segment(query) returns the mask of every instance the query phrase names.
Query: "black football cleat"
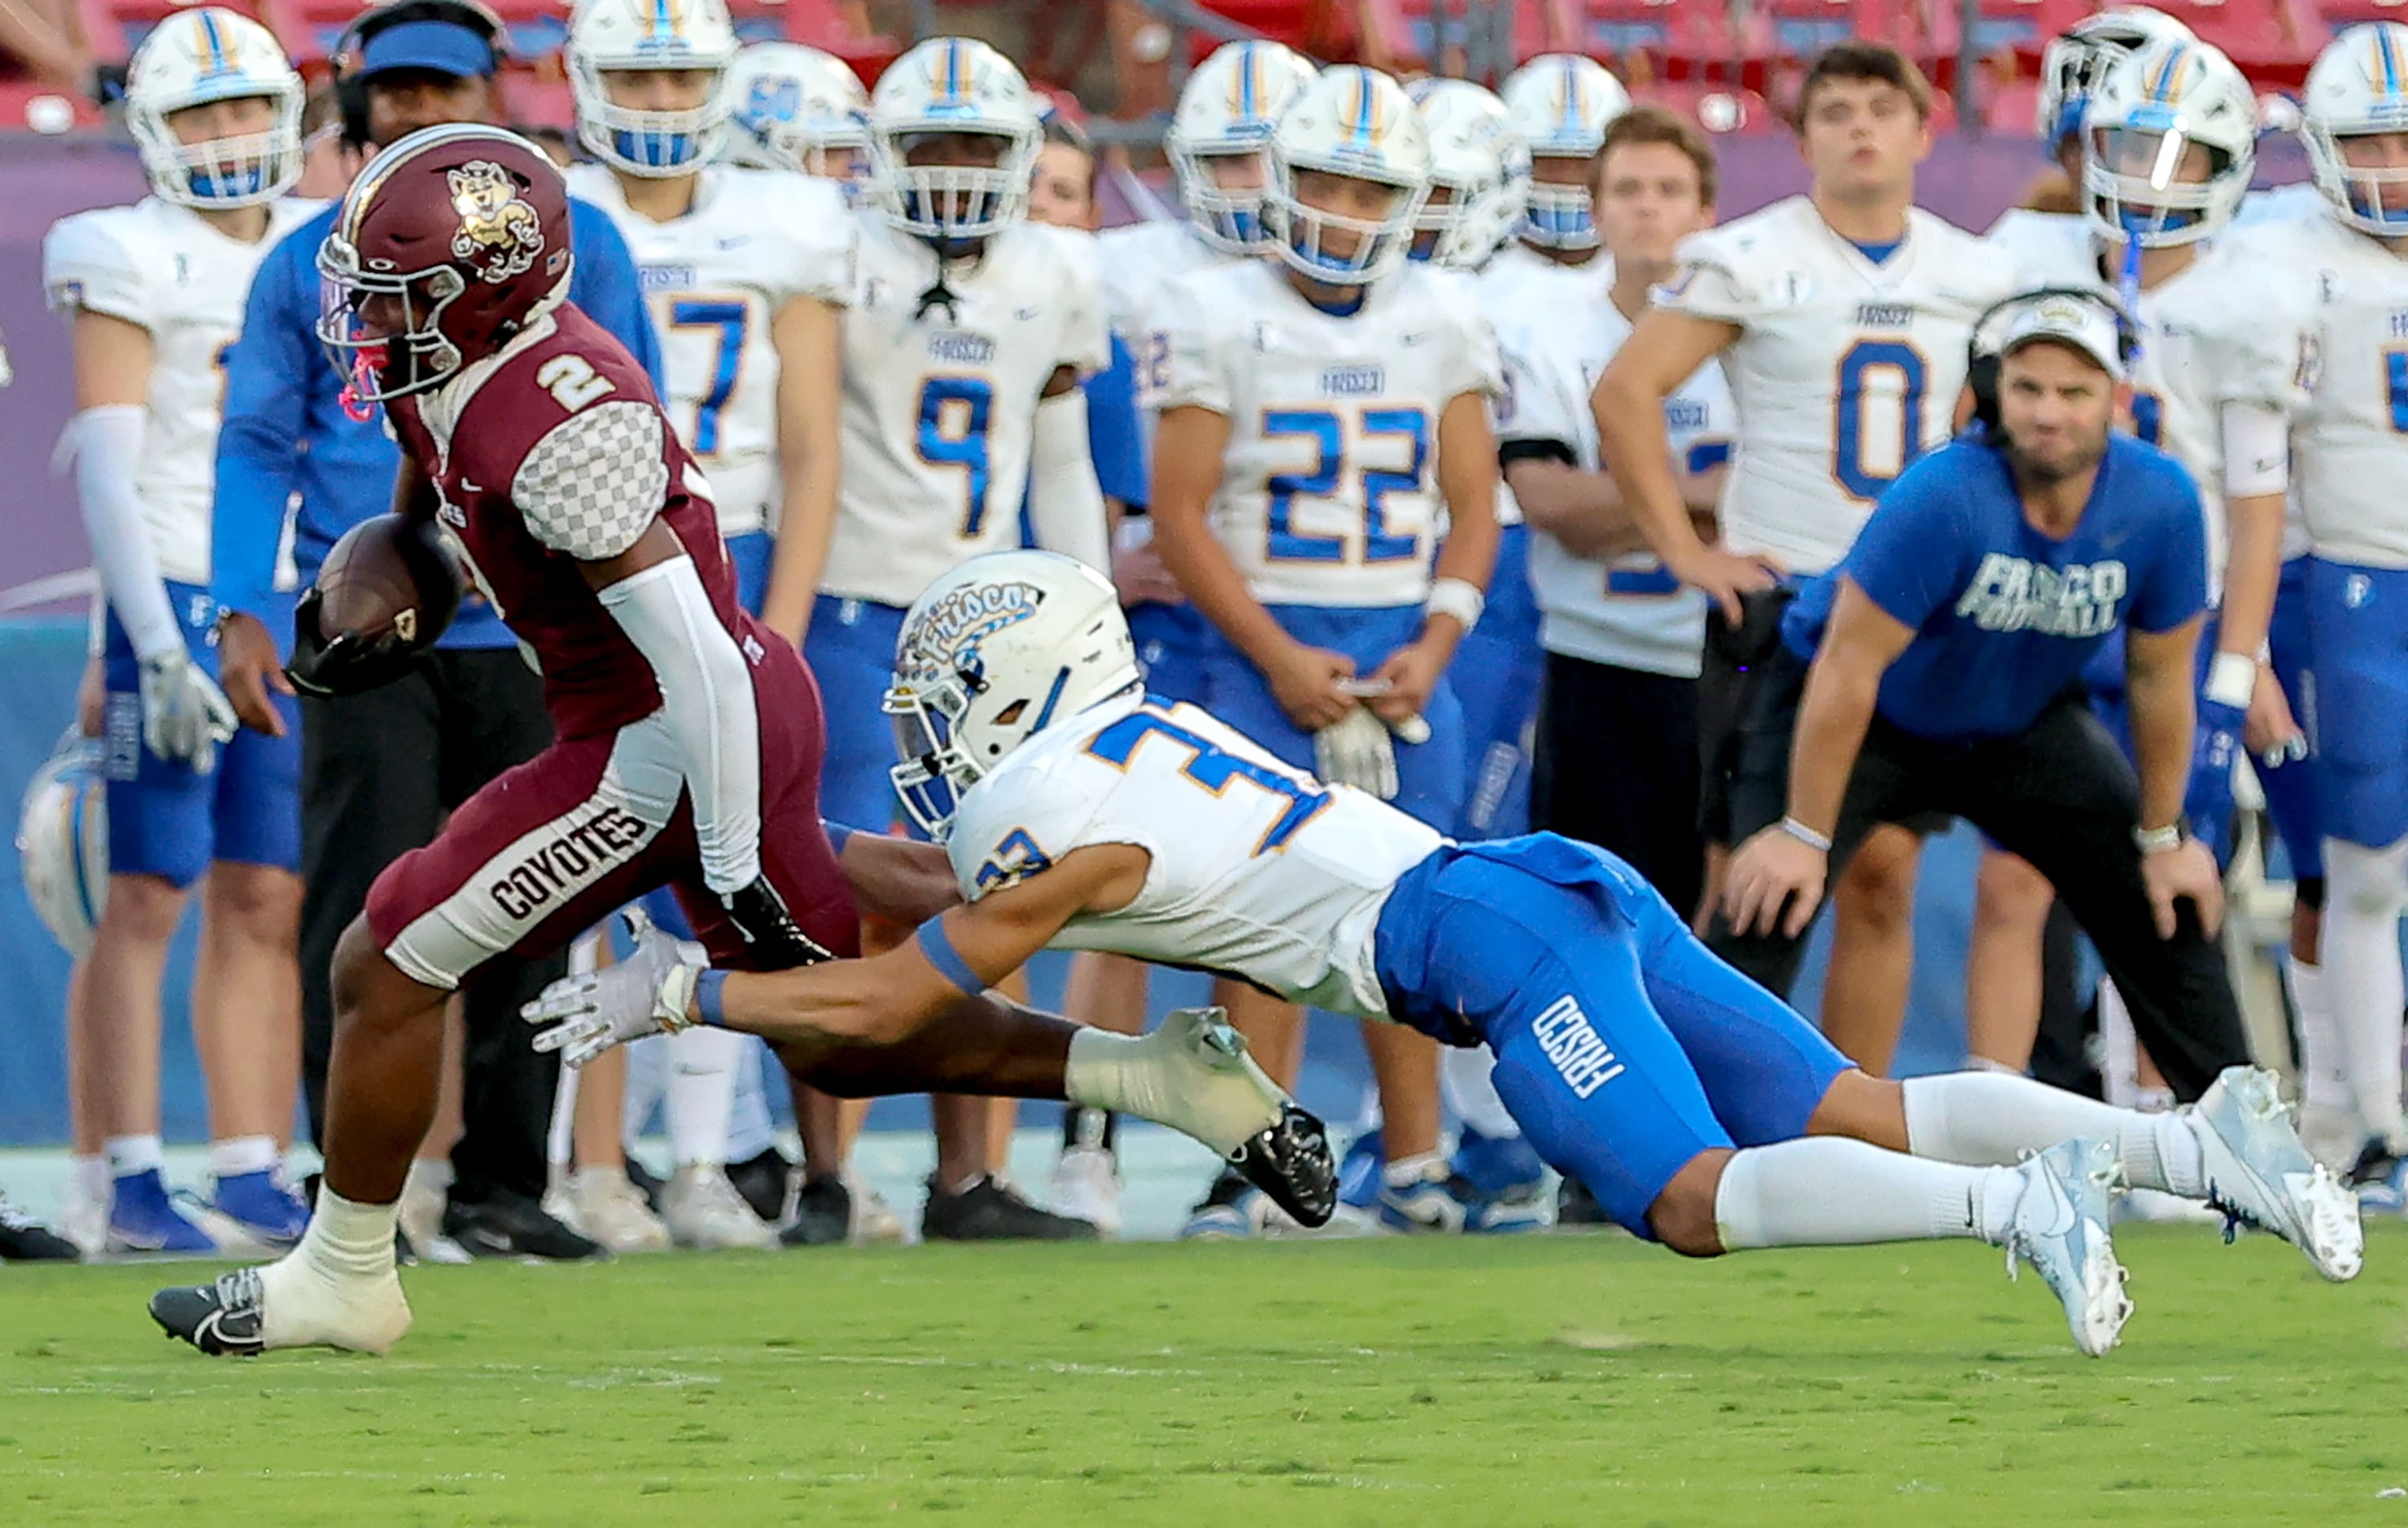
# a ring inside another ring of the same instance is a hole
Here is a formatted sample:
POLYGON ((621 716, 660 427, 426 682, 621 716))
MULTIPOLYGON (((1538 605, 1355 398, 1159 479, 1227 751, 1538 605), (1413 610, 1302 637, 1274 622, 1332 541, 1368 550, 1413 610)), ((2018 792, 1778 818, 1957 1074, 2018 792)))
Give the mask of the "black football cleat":
POLYGON ((466 1203, 455 1197, 446 1206, 442 1232, 474 1257, 522 1257, 553 1261, 580 1261, 607 1257, 603 1245, 581 1235, 544 1211, 536 1200, 509 1191, 498 1191, 486 1200, 466 1203))
POLYGON ((792 1220, 778 1232, 781 1244, 787 1248, 843 1245, 849 1240, 853 1209, 851 1192, 839 1176, 827 1175, 804 1180, 795 1192, 792 1220))
POLYGON ((148 1304, 149 1312, 168 1337, 181 1339, 209 1356, 256 1357, 264 1350, 261 1284, 255 1268, 241 1268, 223 1274, 211 1284, 172 1287, 156 1292, 148 1304))
POLYGON ((1033 1205, 990 1175, 983 1175, 958 1193, 943 1192, 932 1176, 923 1222, 922 1237, 927 1241, 982 1241, 1004 1240, 1088 1241, 1098 1240, 1099 1232, 1091 1222, 1050 1212, 1033 1205))
POLYGON ((4 1194, 0 1194, 0 1262, 79 1262, 81 1252, 74 1243, 50 1230, 11 1205, 4 1194))
POLYGON ((1306 1228, 1318 1228, 1329 1222, 1338 1203, 1338 1166, 1322 1121, 1292 1102, 1285 1106, 1280 1121, 1253 1137, 1230 1155, 1229 1164, 1306 1228))

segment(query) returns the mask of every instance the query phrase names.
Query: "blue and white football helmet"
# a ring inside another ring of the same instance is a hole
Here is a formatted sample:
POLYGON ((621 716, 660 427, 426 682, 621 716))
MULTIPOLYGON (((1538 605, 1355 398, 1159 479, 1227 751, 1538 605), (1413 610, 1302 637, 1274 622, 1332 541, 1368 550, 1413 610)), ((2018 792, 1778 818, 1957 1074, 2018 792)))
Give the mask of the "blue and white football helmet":
POLYGON ((1309 278, 1337 286, 1367 285, 1396 270, 1408 254, 1429 185, 1430 153, 1419 114, 1400 85, 1384 73, 1359 65, 1334 65, 1323 71, 1283 114, 1270 138, 1271 174, 1264 203, 1267 224, 1279 257, 1309 278), (1308 207, 1298 194, 1298 175, 1315 171, 1390 187, 1389 211, 1376 220, 1308 207), (1351 248, 1341 248, 1332 234, 1352 234, 1351 248))
POLYGON ((300 127, 305 86, 267 28, 231 10, 209 7, 175 12, 152 29, 131 62, 126 83, 126 118, 153 191, 161 199, 199 209, 226 209, 268 202, 289 191, 302 174, 303 147, 300 127), (265 132, 187 143, 179 138, 168 119, 186 109, 246 96, 266 99, 274 109, 273 124, 265 132))
POLYGON ((2195 34, 2180 20, 2148 7, 2135 6, 2104 10, 2082 20, 2050 41, 2043 53, 2036 117, 2046 149, 2054 156, 2066 140, 2080 134, 2088 100, 2115 63, 2155 41, 2194 39, 2195 34))
POLYGON ((1468 80, 1426 78, 1409 87, 1429 143, 1431 196, 1422 211, 1412 256, 1456 269, 1478 269, 1513 235, 1526 214, 1531 156, 1512 124, 1506 107, 1494 93, 1468 80))
POLYGON ((2380 21, 2344 30, 2320 54, 2307 79, 2300 129, 2309 148, 2315 182, 2340 221, 2386 239, 2408 236, 2408 167, 2359 167, 2351 165, 2342 145, 2350 136, 2408 133, 2408 25, 2380 21))
MULTIPOLYGON (((1602 150, 1606 128, 1630 107, 1627 91, 1603 65, 1583 55, 1557 53, 1536 57, 1505 79, 1498 93, 1512 124, 1532 157, 1591 160, 1602 150)), ((1586 175, 1575 185, 1531 184, 1522 236, 1539 247, 1570 250, 1594 250, 1599 242, 1586 175)))
POLYGON ((1166 139, 1166 151, 1176 172, 1180 193, 1199 236, 1212 248, 1230 254, 1258 253, 1268 249, 1261 215, 1263 190, 1268 179, 1268 143, 1278 117, 1317 76, 1313 64, 1283 44, 1263 39, 1226 43, 1197 66, 1182 87, 1166 139), (1242 185, 1224 187, 1216 176, 1215 162, 1250 158, 1257 169, 1242 185))
POLYGON ((1042 140, 1040 107, 1018 68, 992 47, 976 39, 941 36, 911 48, 883 73, 870 97, 871 184, 887 221, 905 233, 951 244, 983 238, 1025 221, 1037 154, 1042 140), (991 165, 913 165, 909 155, 919 139, 959 135, 998 138, 997 155, 991 165))
POLYGON ((735 164, 798 172, 844 183, 849 194, 867 185, 868 170, 868 95, 858 76, 844 61, 819 50, 794 43, 769 42, 743 47, 730 71, 731 125, 722 155, 735 164))
POLYGON ((107 791, 101 766, 101 743, 69 729, 50 756, 32 778, 23 795, 16 842, 25 891, 41 922, 71 955, 80 960, 87 952, 107 903, 108 878, 107 791))
POLYGON ((2255 93, 2244 76, 2220 50, 2191 38, 2169 38, 2149 44, 2114 64, 2099 82, 2085 111, 2083 199, 2086 215, 2100 233, 2146 248, 2179 246, 2210 237, 2231 222, 2252 180, 2258 123, 2255 93), (2183 179, 2182 166, 2193 145, 2206 150, 2209 168, 2204 180, 2183 179))
POLYGON ((566 53, 580 144, 612 168, 638 177, 671 178, 693 173, 718 154, 733 107, 727 81, 739 47, 724 0, 582 0, 572 17, 566 53), (713 77, 707 97, 697 107, 673 110, 644 109, 615 104, 606 77, 615 71, 708 70, 713 77))

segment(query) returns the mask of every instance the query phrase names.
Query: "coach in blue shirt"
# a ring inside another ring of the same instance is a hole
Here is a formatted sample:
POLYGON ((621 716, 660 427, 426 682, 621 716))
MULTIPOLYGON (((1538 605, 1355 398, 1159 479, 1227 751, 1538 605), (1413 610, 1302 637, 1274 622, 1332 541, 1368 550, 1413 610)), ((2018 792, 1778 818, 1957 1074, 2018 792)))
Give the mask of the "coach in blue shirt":
POLYGON ((2025 299, 2002 317, 1994 421, 1917 462, 1885 493, 1847 558, 1785 612, 1780 674, 1762 688, 1763 708, 1745 721, 1733 801, 1736 850, 1709 943, 1743 971, 1784 991, 1826 884, 1873 825, 1934 812, 1963 817, 2041 870, 2099 950, 2144 1043, 2180 1098, 2196 1099, 2224 1067, 2249 1060, 2214 934, 2222 913, 2215 857, 2188 835, 2184 802, 2215 798, 2214 760, 2193 771, 2195 657, 2207 598, 2205 530, 2197 485, 2172 458, 2112 428, 2126 386, 2117 313, 2102 300, 2047 293, 2025 299), (2085 664, 2118 628, 2123 631, 2136 771, 2090 712, 2079 678, 2085 664))
MULTIPOLYGON (((305 1085, 313 1135, 322 1124, 333 1014, 327 978, 337 939, 362 910, 372 880, 394 858, 431 840, 446 813, 495 775, 533 756, 552 740, 539 681, 490 607, 471 600, 429 658, 406 679, 363 695, 303 701, 301 965, 305 1085)), ((322 306, 315 257, 337 213, 332 207, 285 238, 262 263, 249 294, 242 336, 225 355, 226 403, 217 458, 212 593, 221 607, 220 651, 223 687, 247 725, 281 732, 267 689, 291 693, 280 667, 291 602, 274 591, 279 544, 292 507, 294 557, 306 582, 341 534, 391 507, 399 458, 380 413, 349 414, 341 400, 345 382, 315 338, 322 306)), ((556 1061, 533 1052, 516 1009, 564 968, 555 962, 489 964, 465 988, 464 1136, 455 1150, 443 1232, 475 1253, 583 1257, 599 1249, 540 1211, 556 1061)), ((500 24, 471 0, 395 0, 357 21, 346 39, 346 152, 363 152, 430 125, 502 119, 495 78, 500 24)), ((572 301, 621 339, 658 380, 658 350, 629 250, 604 212, 572 201, 572 301)))

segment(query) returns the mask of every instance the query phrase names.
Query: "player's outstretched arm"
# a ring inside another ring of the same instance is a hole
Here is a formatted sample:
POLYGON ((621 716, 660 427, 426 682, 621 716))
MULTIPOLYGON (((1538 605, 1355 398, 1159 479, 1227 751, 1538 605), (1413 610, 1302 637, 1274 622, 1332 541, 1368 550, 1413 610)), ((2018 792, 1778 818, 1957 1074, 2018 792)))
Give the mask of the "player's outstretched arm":
POLYGON ((840 457, 841 347, 839 310, 828 302, 796 295, 780 307, 770 328, 780 367, 777 393, 779 462, 782 479, 781 509, 762 614, 764 622, 801 649, 814 607, 838 515, 840 457))
POLYGON ((856 832, 832 825, 829 830, 838 846, 839 864, 856 909, 865 916, 907 927, 914 927, 961 903, 958 884, 945 850, 938 845, 879 833, 856 832))

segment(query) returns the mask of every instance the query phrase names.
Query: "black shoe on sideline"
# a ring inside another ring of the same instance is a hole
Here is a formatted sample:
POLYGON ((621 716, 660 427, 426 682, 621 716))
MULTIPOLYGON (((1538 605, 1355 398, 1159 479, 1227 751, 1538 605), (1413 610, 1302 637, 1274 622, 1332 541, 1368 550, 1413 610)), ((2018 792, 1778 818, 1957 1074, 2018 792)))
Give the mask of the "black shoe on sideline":
POLYGON ((793 1164, 774 1145, 747 1161, 726 1164, 725 1172, 729 1181, 760 1219, 773 1225, 778 1223, 784 1213, 793 1164))
POLYGON ((657 1218, 661 1213, 662 1195, 666 1185, 665 1180, 652 1174, 640 1161, 631 1155, 624 1158, 624 1170, 630 1182, 643 1197, 648 1207, 657 1218))
POLYGON ((528 1257, 558 1261, 596 1259, 606 1254, 601 1245, 582 1235, 543 1211, 537 1200, 504 1191, 482 1202, 465 1203, 455 1197, 447 1206, 442 1223, 443 1234, 475 1257, 528 1257))
POLYGON ((73 1243, 49 1230, 8 1203, 4 1194, 0 1196, 0 1262, 79 1262, 81 1252, 73 1243))
POLYGON ((990 1175, 982 1175, 959 1193, 944 1193, 934 1178, 930 1178, 922 1231, 924 1241, 1041 1240, 1061 1241, 1099 1239, 1096 1227, 1087 1221, 1049 1212, 1034 1206, 990 1175))
POLYGON ((803 1180, 796 1193, 793 1220, 779 1230, 780 1244, 787 1248, 844 1245, 849 1238, 852 1212, 852 1194, 840 1177, 830 1175, 803 1180))

